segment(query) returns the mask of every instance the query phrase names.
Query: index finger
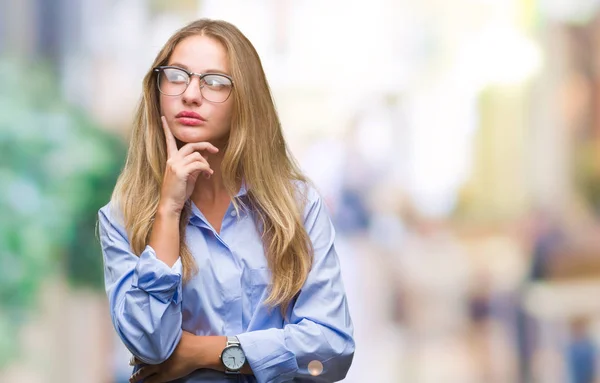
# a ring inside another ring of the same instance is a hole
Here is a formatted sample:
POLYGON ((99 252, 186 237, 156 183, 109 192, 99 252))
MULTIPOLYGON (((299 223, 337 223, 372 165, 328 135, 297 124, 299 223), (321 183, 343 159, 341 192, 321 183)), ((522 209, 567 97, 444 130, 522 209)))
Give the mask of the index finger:
POLYGON ((167 158, 170 158, 174 156, 177 151, 178 151, 176 142, 174 137, 169 127, 165 116, 161 116, 162 126, 164 131, 166 143, 167 153, 167 158))
POLYGON ((195 142, 193 143, 189 143, 184 145, 179 152, 181 155, 186 156, 196 151, 208 151, 214 154, 220 150, 212 144, 208 142, 195 142))

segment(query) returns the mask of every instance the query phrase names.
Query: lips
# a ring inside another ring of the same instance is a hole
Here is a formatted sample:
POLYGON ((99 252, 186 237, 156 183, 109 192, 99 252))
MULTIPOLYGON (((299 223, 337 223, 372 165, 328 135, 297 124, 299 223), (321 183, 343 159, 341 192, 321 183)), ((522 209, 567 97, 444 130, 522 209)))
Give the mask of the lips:
POLYGON ((196 119, 204 121, 206 121, 202 116, 194 112, 190 111, 183 111, 174 116, 177 118, 189 118, 196 119))
POLYGON ((206 121, 202 116, 194 112, 188 111, 182 111, 175 116, 176 120, 183 125, 190 126, 196 126, 203 125, 206 121))

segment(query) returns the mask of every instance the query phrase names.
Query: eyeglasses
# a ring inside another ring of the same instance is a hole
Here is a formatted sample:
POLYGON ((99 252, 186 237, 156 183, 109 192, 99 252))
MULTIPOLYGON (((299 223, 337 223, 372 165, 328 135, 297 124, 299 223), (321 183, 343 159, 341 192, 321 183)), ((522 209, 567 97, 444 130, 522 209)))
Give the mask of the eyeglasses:
POLYGON ((198 76, 200 81, 200 90, 203 98, 211 102, 218 103, 225 102, 230 96, 233 86, 233 81, 231 77, 223 74, 213 73, 208 73, 202 74, 191 72, 179 67, 171 66, 161 66, 154 68, 158 78, 157 82, 160 93, 169 96, 177 96, 183 94, 186 90, 191 82, 192 76, 198 76))

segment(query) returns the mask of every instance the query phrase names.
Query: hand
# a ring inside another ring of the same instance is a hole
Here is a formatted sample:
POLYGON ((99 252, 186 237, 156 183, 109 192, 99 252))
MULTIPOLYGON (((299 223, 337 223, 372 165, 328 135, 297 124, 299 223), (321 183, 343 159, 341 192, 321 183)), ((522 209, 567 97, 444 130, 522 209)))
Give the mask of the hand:
POLYGON ((164 116, 161 119, 166 141, 167 155, 167 160, 160 198, 160 204, 165 207, 177 213, 180 213, 185 203, 190 197, 199 174, 202 173, 208 178, 213 172, 205 157, 199 153, 205 151, 212 153, 217 153, 218 149, 208 142, 188 143, 178 150, 176 141, 164 116))
MULTIPOLYGON (((200 367, 198 363, 199 358, 197 344, 195 335, 191 333, 183 331, 181 340, 173 353, 168 360, 158 365, 145 365, 139 370, 131 376, 129 382, 133 383, 143 381, 145 383, 158 383, 169 382, 188 375, 200 367)), ((135 359, 135 364, 142 364, 139 360, 135 359)))

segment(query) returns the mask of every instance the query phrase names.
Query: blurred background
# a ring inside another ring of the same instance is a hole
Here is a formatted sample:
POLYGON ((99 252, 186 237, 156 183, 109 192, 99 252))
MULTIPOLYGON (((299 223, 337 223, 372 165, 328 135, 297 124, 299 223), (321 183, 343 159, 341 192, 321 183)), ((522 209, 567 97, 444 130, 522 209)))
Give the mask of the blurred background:
POLYGON ((236 24, 254 43, 262 59, 290 147, 327 202, 338 232, 337 245, 356 331, 357 351, 346 382, 493 382, 600 383, 598 347, 600 343, 600 0, 175 0, 1 0, 0 11, 0 383, 125 383, 129 377, 128 354, 112 329, 103 285, 102 258, 95 232, 97 210, 107 202, 123 163, 135 105, 140 95, 142 78, 162 45, 175 30, 198 17, 222 18, 236 24))

